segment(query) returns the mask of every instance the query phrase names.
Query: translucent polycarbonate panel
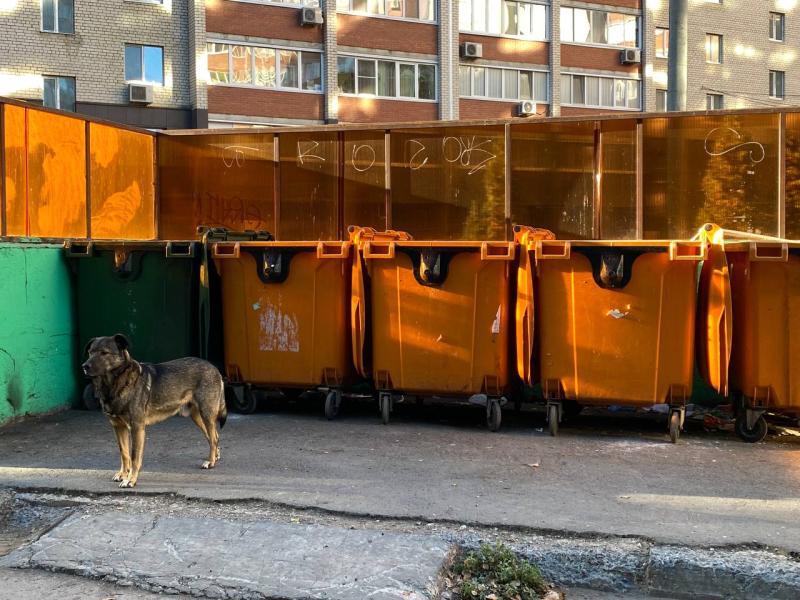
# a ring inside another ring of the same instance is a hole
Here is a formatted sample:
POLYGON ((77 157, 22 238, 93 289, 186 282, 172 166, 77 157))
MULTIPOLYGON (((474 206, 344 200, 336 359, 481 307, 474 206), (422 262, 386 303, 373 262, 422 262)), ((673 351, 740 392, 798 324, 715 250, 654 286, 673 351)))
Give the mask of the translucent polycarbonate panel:
POLYGON ((116 239, 155 239, 154 140, 153 136, 95 123, 90 123, 90 161, 91 236, 95 238, 116 239))
POLYGON ((505 203, 505 143, 503 126, 473 126, 394 130, 391 134, 391 223, 393 229, 408 231, 417 239, 450 240, 500 240, 506 238, 505 203))
POLYGON ((800 239, 800 113, 787 113, 786 118, 785 143, 785 201, 786 205, 785 222, 785 237, 792 239, 800 239))
POLYGON ((593 229, 595 200, 594 193, 595 121, 578 122, 511 125, 511 221, 515 224, 547 228, 563 239, 585 239, 595 237, 593 229))
POLYGON ((36 237, 59 238, 79 238, 87 236, 86 203, 86 156, 85 121, 56 114, 28 109, 28 146, 27 150, 28 190, 28 235, 36 237))
POLYGON ((3 105, 4 119, 4 155, 5 169, 4 186, 6 197, 6 207, 5 214, 6 234, 10 236, 23 236, 27 234, 26 192, 27 188, 26 165, 26 109, 10 105, 3 105))
POLYGON ((269 132, 254 133, 182 135, 178 136, 162 135, 158 138, 159 183, 159 238, 164 239, 196 239, 198 226, 223 227, 236 231, 249 230, 275 231, 275 182, 274 135, 269 132))
POLYGON ((677 239, 691 237, 705 222, 713 222, 725 228, 748 232, 774 235, 778 234, 779 114, 757 114, 708 115, 651 119, 644 120, 644 237, 652 239, 663 238, 677 239))
POLYGON ((386 183, 387 178, 385 150, 385 137, 383 129, 376 131, 345 131, 344 136, 344 180, 343 193, 344 227, 355 225, 370 227, 380 230, 388 229, 386 203, 387 196, 386 183))
POLYGON ((344 233, 339 231, 339 154, 338 133, 318 131, 299 133, 280 133, 279 138, 280 170, 280 195, 278 237, 282 240, 336 240, 344 233))
POLYGON ((604 239, 635 239, 636 235, 636 120, 620 120, 602 122, 600 142, 601 148, 601 230, 598 236, 604 239))

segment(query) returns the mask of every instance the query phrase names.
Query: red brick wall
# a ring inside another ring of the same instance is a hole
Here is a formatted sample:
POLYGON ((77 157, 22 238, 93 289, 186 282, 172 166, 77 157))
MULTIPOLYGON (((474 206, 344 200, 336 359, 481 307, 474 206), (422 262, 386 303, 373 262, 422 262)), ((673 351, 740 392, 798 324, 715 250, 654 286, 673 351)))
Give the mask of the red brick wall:
MULTIPOLYGON (((475 99, 466 99, 462 98, 459 102, 459 118, 464 120, 473 119, 488 119, 518 117, 517 110, 518 102, 506 102, 475 99)), ((548 104, 537 104, 537 114, 546 116, 548 108, 548 104)))
POLYGON ((436 25, 431 24, 344 14, 338 14, 337 19, 337 42, 339 46, 346 46, 393 50, 424 54, 437 54, 437 32, 436 25))
POLYGON ((242 88, 214 85, 210 85, 208 89, 209 113, 242 115, 264 117, 275 117, 319 120, 323 119, 324 111, 324 103, 322 94, 299 93, 247 88, 242 88))
POLYGON ((246 35, 259 37, 322 43, 323 39, 323 26, 299 26, 299 9, 295 7, 284 7, 263 5, 225 0, 206 0, 206 28, 207 32, 246 35))
POLYGON ((338 117, 340 122, 347 123, 398 122, 411 121, 434 120, 438 119, 438 103, 352 97, 339 96, 339 106, 338 117))
POLYGON ((624 65, 620 63, 620 50, 567 44, 561 44, 561 61, 562 69, 566 67, 580 67, 589 69, 610 70, 621 72, 636 73, 640 72, 640 65, 624 65))
POLYGON ((545 42, 533 41, 468 34, 460 34, 459 39, 461 43, 468 41, 483 44, 483 58, 490 60, 506 61, 522 63, 549 64, 549 43, 545 42))
POLYGON ((641 9, 641 0, 594 0, 594 4, 608 5, 610 7, 623 7, 637 9, 641 9))
POLYGON ((567 117, 578 116, 588 116, 590 117, 603 114, 621 114, 624 112, 605 108, 572 107, 563 106, 561 108, 561 116, 567 117))

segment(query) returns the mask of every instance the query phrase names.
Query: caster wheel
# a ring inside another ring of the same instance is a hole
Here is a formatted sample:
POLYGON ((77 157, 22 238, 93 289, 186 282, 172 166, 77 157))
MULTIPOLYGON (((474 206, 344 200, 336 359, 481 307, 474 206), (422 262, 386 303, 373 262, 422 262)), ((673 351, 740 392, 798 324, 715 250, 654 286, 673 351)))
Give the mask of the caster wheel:
POLYGON ((768 426, 766 421, 762 415, 757 420, 752 429, 748 429, 746 415, 743 411, 736 419, 735 424, 735 431, 745 442, 752 443, 756 443, 761 441, 766 437, 768 430, 768 426))
POLYGON ((232 409, 241 414, 252 414, 256 411, 258 403, 256 395, 250 387, 245 387, 240 390, 234 390, 232 401, 232 409))
POLYGON ((381 394, 379 398, 381 417, 383 425, 388 425, 390 421, 391 405, 391 394, 381 394))
POLYGON ((502 422, 502 411, 500 403, 497 399, 490 399, 487 406, 487 426, 490 431, 495 432, 499 430, 502 422))
POLYGON ((547 413, 548 429, 551 436, 557 436, 559 428, 558 409, 558 405, 552 404, 548 406, 547 413))
POLYGON ((325 415, 328 420, 334 420, 338 415, 341 402, 341 393, 337 391, 332 390, 327 393, 325 401, 325 415))
POLYGON ((680 436, 680 414, 678 411, 674 411, 670 414, 669 421, 669 429, 670 441, 676 444, 680 436))
POLYGON ((93 411, 99 410, 100 406, 98 401, 94 393, 94 388, 92 384, 88 384, 84 389, 82 394, 82 398, 83 406, 86 410, 93 411))

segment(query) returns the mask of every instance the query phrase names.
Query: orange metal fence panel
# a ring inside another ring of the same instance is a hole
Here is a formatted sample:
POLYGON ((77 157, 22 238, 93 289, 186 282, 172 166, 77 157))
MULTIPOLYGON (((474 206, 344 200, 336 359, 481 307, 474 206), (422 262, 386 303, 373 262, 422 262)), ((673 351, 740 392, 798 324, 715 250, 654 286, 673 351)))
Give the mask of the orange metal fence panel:
POLYGON ((4 188, 6 201, 5 216, 6 234, 10 236, 24 236, 27 232, 26 200, 27 194, 26 127, 26 110, 17 106, 3 105, 4 121, 4 145, 5 177, 4 188))

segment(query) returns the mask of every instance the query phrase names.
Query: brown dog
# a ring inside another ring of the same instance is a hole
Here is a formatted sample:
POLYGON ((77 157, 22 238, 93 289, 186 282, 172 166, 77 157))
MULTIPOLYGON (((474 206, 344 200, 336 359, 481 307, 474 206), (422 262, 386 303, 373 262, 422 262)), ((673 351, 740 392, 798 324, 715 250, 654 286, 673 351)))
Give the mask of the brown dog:
POLYGON ((82 364, 84 373, 91 378, 95 396, 115 431, 120 451, 121 467, 112 479, 120 482, 119 487, 132 487, 136 484, 142 465, 146 426, 162 421, 179 413, 183 416, 190 416, 209 442, 209 458, 200 465, 204 469, 213 468, 220 457, 218 424, 220 429, 224 426, 227 415, 222 376, 212 364, 197 358, 184 358, 158 364, 138 363, 129 353, 130 344, 124 335, 118 334, 113 336, 93 338, 85 347, 89 358, 82 364))

